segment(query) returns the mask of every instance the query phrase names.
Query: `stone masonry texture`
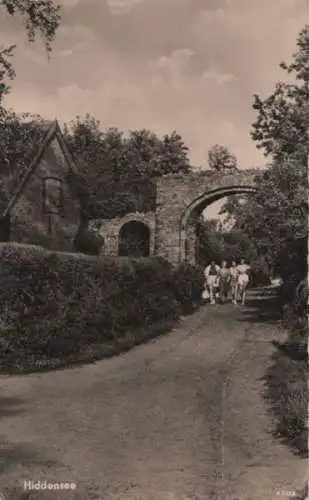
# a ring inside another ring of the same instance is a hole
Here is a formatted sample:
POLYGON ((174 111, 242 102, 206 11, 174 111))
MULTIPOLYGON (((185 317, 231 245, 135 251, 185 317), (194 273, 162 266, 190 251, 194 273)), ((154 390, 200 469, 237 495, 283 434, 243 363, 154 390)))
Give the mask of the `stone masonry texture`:
POLYGON ((114 256, 118 255, 119 241, 119 233, 122 226, 128 222, 135 221, 144 223, 150 231, 150 255, 162 256, 175 265, 185 261, 195 265, 195 241, 196 237, 195 224, 196 219, 203 210, 212 203, 228 195, 252 193, 257 190, 256 181, 261 172, 258 168, 239 171, 225 172, 202 171, 183 175, 168 174, 162 177, 157 181, 156 200, 156 212, 134 213, 108 220, 104 219, 90 221, 90 228, 98 230, 105 240, 104 255, 114 256))

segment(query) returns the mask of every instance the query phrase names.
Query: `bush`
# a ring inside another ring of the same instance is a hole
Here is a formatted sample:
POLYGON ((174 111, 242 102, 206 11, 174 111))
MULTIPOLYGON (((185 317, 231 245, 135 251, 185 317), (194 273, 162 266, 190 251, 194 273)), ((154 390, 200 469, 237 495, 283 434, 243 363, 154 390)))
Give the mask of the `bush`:
POLYGON ((98 233, 86 228, 82 223, 79 229, 74 240, 74 248, 79 252, 90 255, 99 255, 104 247, 104 237, 98 233))
POLYGON ((307 344, 308 328, 308 317, 307 319, 308 311, 308 289, 307 278, 297 283, 293 283, 293 294, 288 303, 284 304, 282 309, 283 315, 283 323, 286 328, 288 328, 290 338, 293 342, 297 342, 304 346, 307 344))
POLYGON ((280 288, 279 294, 282 307, 286 304, 292 304, 295 298, 296 290, 300 280, 299 276, 295 275, 291 276, 285 280, 280 288))
POLYGON ((204 289, 205 280, 203 267, 199 266, 195 266, 185 263, 179 266, 176 270, 174 276, 175 297, 182 307, 185 313, 193 310, 196 305, 200 304, 202 297, 202 293, 204 289))
POLYGON ((250 286, 254 287, 255 286, 266 286, 270 285, 270 271, 268 266, 266 262, 261 258, 258 260, 256 260, 252 262, 251 267, 251 271, 252 273, 250 281, 250 286))
POLYGON ((179 306, 174 295, 173 281, 174 277, 172 267, 161 259, 137 259, 133 260, 73 258, 71 256, 33 247, 2 245, 0 249, 1 260, 3 264, 0 294, 1 319, 0 330, 0 358, 12 365, 22 364, 27 359, 36 359, 66 358, 75 355, 91 343, 116 343, 130 333, 142 336, 144 331, 138 327, 146 327, 157 321, 174 320, 179 317, 179 306))
POLYGON ((307 418, 308 398, 307 375, 307 362, 293 359, 286 354, 279 352, 275 357, 274 363, 268 371, 266 377, 268 384, 267 391, 267 395, 271 402, 272 409, 276 419, 276 434, 284 439, 286 443, 295 447, 304 456, 307 452, 308 447, 307 436, 307 426, 308 422, 307 418))

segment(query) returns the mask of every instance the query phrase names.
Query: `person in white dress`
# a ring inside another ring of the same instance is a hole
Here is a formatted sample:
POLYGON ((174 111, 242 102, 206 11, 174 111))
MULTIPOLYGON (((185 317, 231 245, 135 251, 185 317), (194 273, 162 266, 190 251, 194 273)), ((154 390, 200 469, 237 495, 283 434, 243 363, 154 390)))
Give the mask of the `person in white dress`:
POLYGON ((215 292, 216 286, 218 282, 218 277, 220 269, 218 265, 213 261, 205 268, 205 269, 204 273, 206 281, 206 285, 208 289, 210 298, 210 302, 211 304, 215 304, 216 302, 215 297, 215 292))
POLYGON ((246 295, 246 290, 249 283, 249 275, 250 267, 249 265, 245 263, 245 259, 241 259, 241 263, 237 266, 238 274, 237 285, 239 298, 240 298, 242 305, 245 305, 246 295))

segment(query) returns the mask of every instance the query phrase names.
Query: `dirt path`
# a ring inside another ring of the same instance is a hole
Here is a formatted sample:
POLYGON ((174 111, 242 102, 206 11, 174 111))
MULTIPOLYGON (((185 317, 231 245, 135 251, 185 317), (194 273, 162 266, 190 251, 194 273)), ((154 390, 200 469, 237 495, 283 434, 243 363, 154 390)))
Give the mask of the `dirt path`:
POLYGON ((0 418, 0 433, 5 441, 0 482, 0 492, 10 485, 22 487, 24 480, 73 481, 77 486, 76 492, 42 493, 32 498, 52 499, 149 500, 210 500, 214 499, 269 500, 285 498, 305 481, 307 464, 295 457, 283 446, 274 441, 270 433, 271 425, 261 393, 263 388, 260 378, 265 372, 273 348, 270 342, 280 334, 274 325, 253 320, 249 310, 228 306, 206 306, 193 316, 184 320, 170 335, 135 349, 125 355, 80 368, 24 377, 1 377, 0 418))

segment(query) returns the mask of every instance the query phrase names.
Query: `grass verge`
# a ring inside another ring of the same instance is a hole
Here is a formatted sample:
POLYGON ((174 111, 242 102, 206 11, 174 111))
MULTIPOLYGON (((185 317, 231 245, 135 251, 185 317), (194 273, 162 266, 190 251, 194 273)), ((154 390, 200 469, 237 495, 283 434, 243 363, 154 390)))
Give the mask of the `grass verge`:
POLYGON ((266 387, 266 398, 270 404, 270 408, 275 418, 275 435, 294 450, 298 455, 303 457, 307 456, 308 449, 308 366, 305 359, 299 359, 298 353, 294 356, 291 350, 284 350, 280 347, 273 357, 273 363, 268 370, 265 377, 266 387))

